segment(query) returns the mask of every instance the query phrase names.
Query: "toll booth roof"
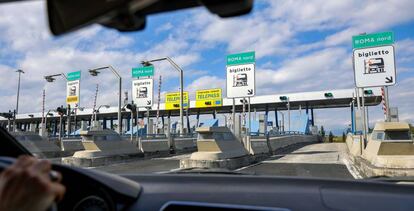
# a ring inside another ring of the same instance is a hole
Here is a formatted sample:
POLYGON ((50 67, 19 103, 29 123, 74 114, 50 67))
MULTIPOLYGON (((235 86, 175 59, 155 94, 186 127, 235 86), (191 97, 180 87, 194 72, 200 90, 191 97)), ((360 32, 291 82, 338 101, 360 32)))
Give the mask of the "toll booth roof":
POLYGON ((377 122, 374 128, 375 131, 403 131, 410 130, 410 127, 408 123, 404 122, 377 122))
POLYGON ((200 133, 207 132, 229 132, 229 129, 226 127, 200 127, 195 130, 198 132, 202 132, 200 133))

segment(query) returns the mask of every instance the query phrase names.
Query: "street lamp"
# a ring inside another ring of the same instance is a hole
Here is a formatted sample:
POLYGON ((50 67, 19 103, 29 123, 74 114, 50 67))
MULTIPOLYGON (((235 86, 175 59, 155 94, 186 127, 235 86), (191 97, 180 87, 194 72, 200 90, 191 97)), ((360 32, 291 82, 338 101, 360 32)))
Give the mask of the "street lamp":
MULTIPOLYGON (((48 75, 44 76, 44 78, 47 82, 51 83, 55 81, 56 79, 56 77, 60 76, 65 79, 66 82, 68 80, 66 75, 64 73, 60 73, 58 74, 48 75)), ((68 122, 67 120, 68 136, 69 134, 70 128, 71 116, 70 118, 70 113, 69 111, 67 118, 68 122)), ((44 127, 42 124, 42 128, 45 128, 47 127, 44 127)), ((46 123, 46 120, 45 121, 46 123)))
POLYGON ((15 127, 16 125, 16 117, 18 113, 19 102, 20 86, 21 73, 26 73, 23 70, 19 69, 16 71, 18 74, 18 87, 17 91, 16 108, 14 113, 13 130, 16 131, 15 127))
POLYGON ((9 129, 11 129, 10 120, 14 117, 13 112, 9 110, 8 112, 0 113, 0 116, 6 118, 7 118, 8 122, 7 125, 7 129, 10 133, 11 130, 9 129))
POLYGON ((146 61, 142 61, 141 64, 144 66, 150 66, 152 62, 154 62, 166 60, 180 73, 180 114, 180 134, 182 134, 184 133, 184 129, 183 104, 183 79, 184 81, 183 71, 172 59, 168 57, 163 57, 165 58, 160 58, 146 61))
POLYGON ((122 132, 122 128, 121 109, 121 101, 122 83, 122 79, 118 72, 111 66, 109 65, 110 66, 98 67, 100 68, 89 69, 89 74, 90 72, 91 76, 97 76, 100 72, 97 70, 109 69, 113 72, 118 79, 119 83, 118 102, 118 127, 117 129, 119 134, 123 133, 122 132))
POLYGON ((44 79, 48 82, 53 82, 57 79, 55 77, 59 76, 63 77, 67 82, 67 77, 64 73, 61 73, 57 74, 44 76, 44 79))
MULTIPOLYGON (((281 124, 282 128, 282 132, 284 132, 284 113, 280 112, 282 111, 277 111, 282 115, 282 126, 281 124)), ((280 132, 280 129, 279 130, 280 132)))
POLYGON ((94 121, 97 121, 97 113, 99 113, 100 108, 103 107, 107 109, 111 107, 108 105, 100 105, 94 112, 95 116, 94 114, 94 121))
POLYGON ((287 105, 288 113, 288 130, 290 133, 290 98, 286 96, 281 96, 278 98, 282 101, 284 101, 288 104, 285 105, 287 105))
POLYGON ((84 107, 75 107, 73 112, 70 114, 74 114, 74 131, 78 130, 77 129, 77 110, 83 111, 84 109, 84 107))
MULTIPOLYGON (((134 125, 133 126, 134 113, 136 113, 136 116, 135 121, 137 125, 138 121, 137 122, 138 118, 138 114, 136 105, 132 102, 131 104, 126 104, 124 107, 128 109, 129 111, 130 109, 131 119, 131 131, 130 131, 131 133, 130 138, 131 142, 133 141, 134 125)), ((138 135, 138 126, 137 127, 137 137, 138 135)))
POLYGON ((52 117, 53 115, 54 117, 53 113, 50 112, 56 112, 56 110, 55 109, 52 109, 48 110, 48 111, 45 116, 45 128, 43 129, 47 130, 47 117, 50 116, 52 117))

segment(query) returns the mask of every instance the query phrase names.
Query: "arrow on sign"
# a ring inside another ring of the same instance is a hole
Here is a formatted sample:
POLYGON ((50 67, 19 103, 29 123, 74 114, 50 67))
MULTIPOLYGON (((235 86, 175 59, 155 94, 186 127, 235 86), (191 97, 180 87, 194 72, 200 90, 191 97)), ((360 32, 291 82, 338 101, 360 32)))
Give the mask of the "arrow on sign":
POLYGON ((253 95, 253 89, 249 89, 248 91, 248 95, 253 95))
POLYGON ((384 78, 386 79, 385 83, 393 83, 393 77, 391 76, 384 78))
POLYGON ((147 103, 147 105, 151 105, 151 100, 148 100, 147 103))

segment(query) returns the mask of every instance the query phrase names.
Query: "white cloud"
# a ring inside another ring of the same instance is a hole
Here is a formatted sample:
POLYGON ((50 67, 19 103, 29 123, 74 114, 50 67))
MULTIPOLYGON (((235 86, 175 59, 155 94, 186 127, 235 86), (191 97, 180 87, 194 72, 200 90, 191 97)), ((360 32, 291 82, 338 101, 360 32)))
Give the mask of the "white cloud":
POLYGON ((268 91, 276 90, 288 92, 292 91, 315 90, 351 87, 353 80, 352 66, 350 62, 351 55, 341 48, 328 48, 302 57, 298 57, 287 61, 275 70, 267 69, 258 69, 257 80, 258 93, 262 88, 273 87, 268 91))
POLYGON ((157 33, 159 33, 171 30, 171 28, 172 30, 174 26, 173 25, 171 22, 168 22, 158 27, 157 28, 155 31, 157 33))
MULTIPOLYGON (((11 62, 0 63, 0 72, 4 77, 0 78, 2 98, 5 103, 0 106, 0 110, 7 110, 14 107, 15 102, 17 74, 14 69, 21 68, 26 71, 22 78, 21 111, 32 112, 41 110, 41 89, 46 88, 47 107, 52 108, 64 104, 65 83, 62 79, 52 83, 45 83, 43 76, 49 74, 82 70, 82 106, 92 106, 96 83, 100 83, 98 104, 108 104, 116 105, 117 85, 116 79, 109 71, 96 78, 89 76, 86 70, 93 67, 112 64, 123 76, 123 90, 130 90, 130 68, 138 65, 140 61, 168 56, 184 69, 186 80, 186 91, 195 92, 195 90, 217 87, 225 88, 225 78, 217 76, 217 71, 207 69, 200 65, 206 62, 203 56, 207 54, 213 54, 213 59, 224 58, 224 55, 214 55, 216 50, 231 52, 255 50, 259 64, 265 59, 267 63, 257 66, 257 83, 258 93, 262 94, 342 88, 352 88, 353 82, 351 52, 347 51, 351 44, 351 36, 363 32, 367 33, 384 30, 412 21, 414 17, 414 1, 409 0, 393 1, 389 0, 377 1, 372 0, 360 2, 355 0, 343 1, 269 0, 258 3, 263 9, 246 16, 230 19, 221 19, 202 9, 190 10, 182 20, 170 20, 155 27, 155 32, 146 40, 142 40, 139 33, 136 37, 95 25, 61 37, 52 37, 49 32, 45 16, 44 2, 32 2, 1 5, 0 34, 0 58, 11 58, 11 62), (306 34, 321 33, 325 37, 308 38, 306 34), (161 40, 157 35, 161 33, 167 37, 161 40), (146 45, 146 49, 139 48, 146 45)), ((412 79, 414 43, 411 37, 397 42, 396 47, 399 73, 409 78, 401 78, 396 86, 390 89, 391 103, 400 107, 400 116, 414 121, 412 104, 413 94, 410 90, 413 83, 412 79)), ((156 63, 155 85, 159 75, 163 76, 162 93, 177 89, 179 75, 167 61, 156 63)), ((340 127, 348 122, 347 112, 330 111, 316 111, 317 119, 328 122, 333 122, 330 127, 340 127), (333 116, 341 121, 332 121, 333 116)), ((372 119, 381 119, 381 108, 372 108, 372 119)))
POLYGON ((196 90, 209 89, 217 88, 221 88, 222 90, 223 96, 226 92, 225 91, 225 79, 217 77, 218 76, 212 76, 206 75, 208 76, 203 76, 196 79, 192 81, 189 85, 184 88, 184 90, 189 92, 190 94, 190 98, 193 99, 194 99, 194 97, 196 90))

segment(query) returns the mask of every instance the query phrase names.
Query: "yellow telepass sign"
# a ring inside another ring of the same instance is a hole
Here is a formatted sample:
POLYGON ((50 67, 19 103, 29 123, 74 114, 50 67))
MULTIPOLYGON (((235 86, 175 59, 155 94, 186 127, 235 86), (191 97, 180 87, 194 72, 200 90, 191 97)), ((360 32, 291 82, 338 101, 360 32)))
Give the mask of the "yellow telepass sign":
MULTIPOLYGON (((165 108, 167 110, 173 110, 180 109, 180 92, 174 92, 172 93, 166 93, 165 108)), ((188 92, 183 92, 183 108, 186 109, 189 107, 189 101, 188 92)))
POLYGON ((220 89, 210 89, 208 90, 200 90, 196 91, 196 108, 214 107, 221 106, 222 106, 222 90, 220 89))

